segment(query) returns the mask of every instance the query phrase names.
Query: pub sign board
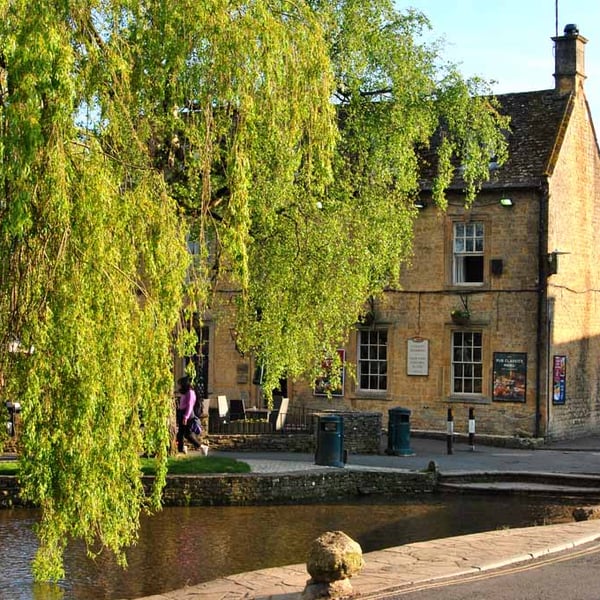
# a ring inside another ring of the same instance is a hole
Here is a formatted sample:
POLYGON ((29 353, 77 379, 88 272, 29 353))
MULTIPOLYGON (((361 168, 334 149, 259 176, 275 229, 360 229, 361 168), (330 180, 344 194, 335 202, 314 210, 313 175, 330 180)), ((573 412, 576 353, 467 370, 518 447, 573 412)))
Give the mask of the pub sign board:
POLYGON ((512 402, 525 402, 526 398, 527 364, 527 354, 516 352, 495 352, 493 357, 494 361, 493 374, 493 401, 512 402))

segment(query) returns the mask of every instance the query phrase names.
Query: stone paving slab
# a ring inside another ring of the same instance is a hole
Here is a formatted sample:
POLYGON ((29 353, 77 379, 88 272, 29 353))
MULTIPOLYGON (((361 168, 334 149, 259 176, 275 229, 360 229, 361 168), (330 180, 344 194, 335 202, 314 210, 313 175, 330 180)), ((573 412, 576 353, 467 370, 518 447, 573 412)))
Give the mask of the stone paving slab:
POLYGON ((530 492, 546 493, 551 492, 555 495, 557 494, 572 495, 596 495, 600 496, 600 487, 596 488, 571 486, 567 485, 536 483, 537 482, 500 482, 478 482, 444 483, 439 486, 439 490, 467 490, 480 492, 493 491, 530 492))

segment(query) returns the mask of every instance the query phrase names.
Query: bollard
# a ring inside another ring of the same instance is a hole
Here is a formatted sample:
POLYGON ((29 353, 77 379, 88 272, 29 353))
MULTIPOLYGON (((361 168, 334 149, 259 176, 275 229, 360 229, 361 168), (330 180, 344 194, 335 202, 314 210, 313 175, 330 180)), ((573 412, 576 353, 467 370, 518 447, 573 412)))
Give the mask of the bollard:
POLYGON ((453 438, 454 426, 452 408, 448 408, 447 425, 447 454, 453 454, 453 438))
POLYGON ((469 407, 469 420, 468 424, 469 444, 472 452, 475 448, 474 442, 475 440, 475 426, 474 409, 469 407))

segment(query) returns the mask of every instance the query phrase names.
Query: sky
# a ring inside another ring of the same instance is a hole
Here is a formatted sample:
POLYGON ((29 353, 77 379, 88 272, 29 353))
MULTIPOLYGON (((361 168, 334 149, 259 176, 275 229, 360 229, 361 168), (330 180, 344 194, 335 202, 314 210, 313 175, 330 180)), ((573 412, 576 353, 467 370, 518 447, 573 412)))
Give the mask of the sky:
POLYGON ((586 94, 596 128, 600 128, 600 1, 594 0, 395 0, 400 10, 410 7, 417 9, 428 17, 432 26, 433 39, 444 39, 446 47, 444 58, 458 64, 464 77, 479 76, 487 80, 495 80, 491 91, 498 93, 533 91, 554 88, 554 58, 552 37, 556 36, 556 2, 558 2, 558 33, 562 35, 566 24, 576 23, 581 35, 589 41, 585 46, 586 94))

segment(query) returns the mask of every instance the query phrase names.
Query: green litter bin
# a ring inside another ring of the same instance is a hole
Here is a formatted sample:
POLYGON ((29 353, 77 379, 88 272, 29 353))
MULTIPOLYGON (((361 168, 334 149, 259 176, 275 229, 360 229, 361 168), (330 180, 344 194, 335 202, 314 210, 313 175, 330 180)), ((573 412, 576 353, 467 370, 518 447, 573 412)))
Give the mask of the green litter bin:
POLYGON ((344 438, 343 423, 343 418, 339 415, 322 415, 318 417, 317 438, 317 445, 315 457, 315 464, 325 466, 344 467, 343 439, 344 438))
POLYGON ((389 417, 388 426, 388 444, 386 452, 388 454, 403 456, 413 455, 414 453, 410 447, 410 417, 411 411, 405 408, 397 407, 388 410, 389 417))

